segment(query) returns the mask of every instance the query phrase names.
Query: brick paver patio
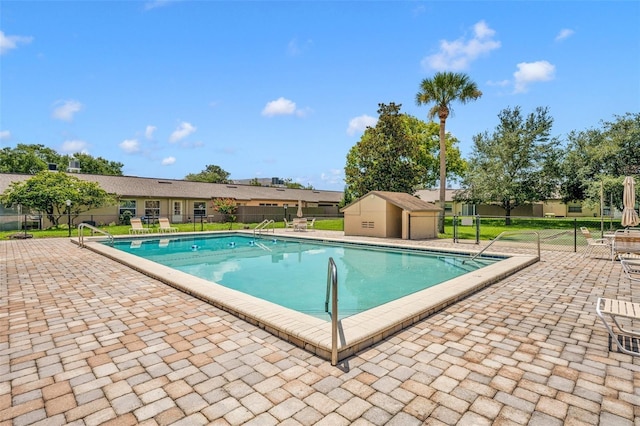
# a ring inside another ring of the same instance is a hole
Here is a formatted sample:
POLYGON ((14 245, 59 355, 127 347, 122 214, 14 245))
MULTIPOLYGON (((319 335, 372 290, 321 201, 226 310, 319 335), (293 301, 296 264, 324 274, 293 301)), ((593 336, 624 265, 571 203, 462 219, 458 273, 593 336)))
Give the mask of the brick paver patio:
MULTIPOLYGON (((88 250, 78 248, 66 239, 0 241, 0 425, 199 424, 310 425, 382 424, 397 425, 442 424, 454 425, 515 424, 545 425, 576 424, 601 425, 640 425, 640 359, 609 350, 606 331, 595 315, 594 305, 598 296, 639 301, 640 283, 631 284, 622 274, 619 263, 604 259, 584 259, 577 253, 544 252, 540 262, 448 308, 335 366, 223 311, 88 250)), ((425 245, 452 245, 439 240, 425 245)))

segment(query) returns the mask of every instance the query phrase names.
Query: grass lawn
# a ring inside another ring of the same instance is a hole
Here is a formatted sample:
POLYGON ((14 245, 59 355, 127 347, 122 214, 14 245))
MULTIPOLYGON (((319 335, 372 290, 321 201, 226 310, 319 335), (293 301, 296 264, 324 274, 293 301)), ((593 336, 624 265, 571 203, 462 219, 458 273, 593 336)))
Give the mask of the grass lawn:
MULTIPOLYGON (((573 230, 585 226, 589 228, 595 238, 600 237, 600 218, 561 219, 557 218, 524 218, 512 217, 510 226, 506 226, 504 218, 481 218, 480 239, 485 240, 493 239, 504 231, 534 231, 539 232, 541 241, 551 241, 555 244, 573 244, 573 230)), ((220 231, 229 229, 229 223, 186 223, 182 224, 171 224, 181 232, 220 231)), ((66 224, 57 229, 33 230, 26 231, 34 238, 45 238, 68 237, 68 231, 66 224)), ((343 218, 335 219, 318 219, 315 223, 315 229, 322 230, 343 230, 343 218)), ((99 227, 113 235, 129 235, 130 225, 113 225, 99 227)), ((473 226, 459 226, 458 233, 460 239, 475 240, 475 225, 473 226)), ((445 234, 441 234, 439 238, 453 238, 452 218, 448 216, 445 220, 445 234)), ((253 229, 258 223, 245 224, 241 223, 232 223, 232 230, 238 230, 246 228, 253 229)), ((619 220, 611 223, 607 220, 604 224, 604 230, 608 231, 611 225, 615 230, 621 227, 619 220)), ((14 234, 22 233, 22 231, 0 231, 0 239, 7 239, 14 234)), ((504 237, 506 239, 528 239, 532 237, 524 235, 504 237)), ((275 228, 284 228, 284 222, 275 222, 275 228)), ((71 236, 77 236, 77 228, 72 228, 71 236)), ((150 228, 157 229, 157 225, 150 228)))
MULTIPOLYGON (((229 230, 229 223, 195 223, 186 223, 180 224, 172 223, 171 226, 178 228, 178 232, 224 231, 222 230, 229 230)), ((57 229, 53 228, 42 230, 29 230, 26 232, 34 238, 45 238, 68 237, 69 231, 65 223, 57 229)), ((343 230, 343 219, 317 219, 314 225, 315 229, 322 230, 343 230)), ((113 226, 100 226, 99 228, 113 235, 129 235, 130 225, 115 225, 113 226)), ((258 223, 243 224, 245 223, 233 223, 231 229, 234 230, 246 229, 244 228, 253 229, 258 223)), ((8 239, 15 234, 23 234, 25 231, 17 231, 0 231, 0 239, 8 239)), ((71 228, 71 237, 76 237, 78 233, 76 226, 71 228)), ((275 222, 275 228, 284 228, 284 222, 275 222)), ((90 235, 90 231, 88 228, 84 230, 84 235, 90 235)), ((158 230, 157 225, 151 227, 152 230, 158 230)))

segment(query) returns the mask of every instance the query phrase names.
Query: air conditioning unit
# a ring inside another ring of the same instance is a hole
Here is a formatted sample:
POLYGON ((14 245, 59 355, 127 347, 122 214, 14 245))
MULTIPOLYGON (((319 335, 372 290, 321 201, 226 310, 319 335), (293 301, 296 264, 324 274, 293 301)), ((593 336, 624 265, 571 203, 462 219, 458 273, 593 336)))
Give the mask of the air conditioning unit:
POLYGON ((69 163, 69 165, 67 169, 67 172, 74 173, 79 173, 80 171, 80 162, 76 160, 70 160, 69 163))

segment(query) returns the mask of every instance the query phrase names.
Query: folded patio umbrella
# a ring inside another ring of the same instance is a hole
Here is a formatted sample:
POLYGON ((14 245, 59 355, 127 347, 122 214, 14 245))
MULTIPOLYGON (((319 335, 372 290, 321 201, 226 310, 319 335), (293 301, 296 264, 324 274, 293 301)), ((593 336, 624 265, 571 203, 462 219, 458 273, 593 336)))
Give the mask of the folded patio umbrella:
POLYGON ((622 215, 621 223, 623 227, 634 227, 640 225, 640 220, 638 214, 635 209, 635 183, 633 177, 629 176, 624 178, 623 203, 624 208, 622 215))

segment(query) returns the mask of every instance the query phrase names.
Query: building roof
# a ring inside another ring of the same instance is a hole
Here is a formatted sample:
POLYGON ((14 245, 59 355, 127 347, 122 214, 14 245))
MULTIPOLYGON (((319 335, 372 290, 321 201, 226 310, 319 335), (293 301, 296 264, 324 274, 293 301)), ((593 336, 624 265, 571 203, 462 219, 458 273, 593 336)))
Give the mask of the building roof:
MULTIPOLYGON (((89 174, 69 173, 82 180, 98 183, 102 189, 109 193, 116 194, 122 197, 191 199, 204 200, 214 198, 232 198, 239 201, 248 200, 278 200, 296 202, 300 200, 313 203, 339 203, 342 199, 343 193, 339 191, 328 191, 267 187, 233 184, 219 184, 181 180, 125 176, 93 175, 89 174)), ((4 192, 12 182, 25 181, 34 175, 0 173, 0 193, 4 192)))
MULTIPOLYGON (((415 193, 416 196, 425 201, 434 203, 439 201, 440 197, 440 189, 423 189, 421 190, 417 190, 415 193)), ((449 189, 451 188, 445 190, 445 202, 452 202, 456 194, 462 190, 458 189, 449 189)))
POLYGON ((396 206, 408 212, 433 211, 440 211, 441 209, 434 204, 422 200, 410 194, 398 192, 380 191, 372 191, 353 202, 348 206, 347 206, 340 210, 343 211, 368 196, 375 195, 396 206))

